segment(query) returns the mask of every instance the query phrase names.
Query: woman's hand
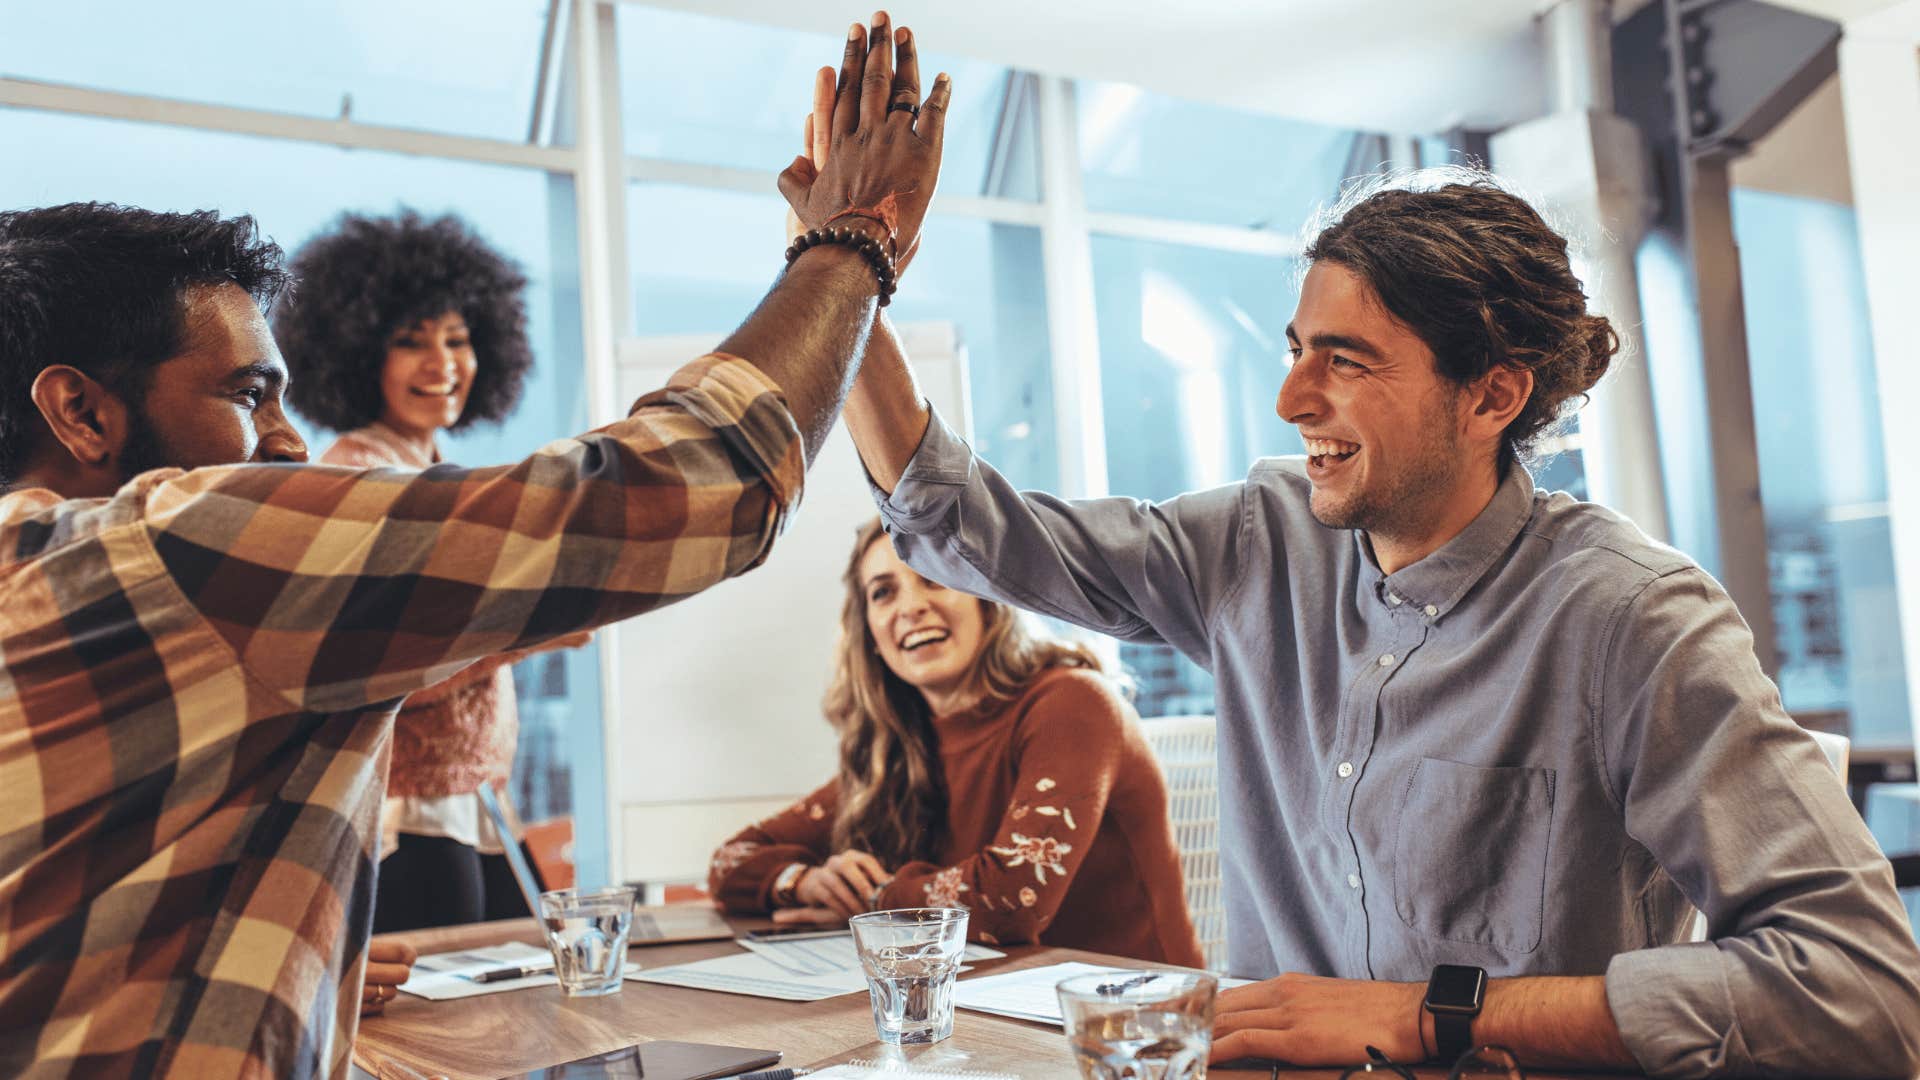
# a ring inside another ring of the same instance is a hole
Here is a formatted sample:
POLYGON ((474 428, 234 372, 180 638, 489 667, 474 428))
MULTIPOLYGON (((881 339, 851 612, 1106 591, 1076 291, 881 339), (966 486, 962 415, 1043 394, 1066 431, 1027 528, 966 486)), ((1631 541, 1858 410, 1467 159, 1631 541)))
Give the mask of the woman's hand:
POLYGON ((416 949, 404 942, 375 940, 369 943, 360 1014, 364 1016, 380 1014, 386 1003, 397 997, 399 985, 407 981, 417 957, 416 949))
POLYGON ((810 868, 802 874, 794 890, 795 899, 801 908, 826 910, 839 919, 845 919, 869 910, 868 899, 893 876, 877 858, 866 852, 849 850, 831 856, 823 865, 810 868))

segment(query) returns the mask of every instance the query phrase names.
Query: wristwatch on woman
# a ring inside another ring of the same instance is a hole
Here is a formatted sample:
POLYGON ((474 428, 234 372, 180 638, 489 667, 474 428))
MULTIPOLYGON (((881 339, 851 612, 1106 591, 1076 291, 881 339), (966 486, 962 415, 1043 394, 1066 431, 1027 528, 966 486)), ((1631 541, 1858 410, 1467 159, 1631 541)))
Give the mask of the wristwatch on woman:
POLYGON ((1434 966, 1423 1003, 1424 1010, 1433 1015, 1438 1063, 1449 1067, 1473 1048, 1472 1021, 1482 1009, 1488 976, 1484 967, 1442 964, 1434 966))
POLYGON ((771 890, 772 906, 777 907, 793 906, 795 900, 795 893, 800 879, 809 867, 806 863, 795 862, 786 866, 775 879, 771 890))

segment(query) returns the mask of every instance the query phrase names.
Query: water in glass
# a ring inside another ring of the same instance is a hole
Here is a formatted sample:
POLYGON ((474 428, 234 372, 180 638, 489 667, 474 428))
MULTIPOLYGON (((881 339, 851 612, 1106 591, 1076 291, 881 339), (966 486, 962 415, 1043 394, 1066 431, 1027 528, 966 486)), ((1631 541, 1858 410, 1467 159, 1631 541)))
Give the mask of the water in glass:
POLYGON ((874 912, 851 919, 857 948, 868 983, 877 1036, 884 1043, 911 1044, 938 1042, 951 1036, 954 1016, 953 989, 965 946, 966 910, 937 908, 874 912))
POLYGON ((597 996, 620 991, 633 915, 633 890, 627 887, 585 891, 563 890, 541 894, 542 920, 562 992, 569 996, 597 996))
POLYGON ((1177 972, 1126 972, 1079 977, 1061 982, 1058 990, 1070 1045, 1084 1080, 1204 1080, 1210 1048, 1215 982, 1210 976, 1177 972))

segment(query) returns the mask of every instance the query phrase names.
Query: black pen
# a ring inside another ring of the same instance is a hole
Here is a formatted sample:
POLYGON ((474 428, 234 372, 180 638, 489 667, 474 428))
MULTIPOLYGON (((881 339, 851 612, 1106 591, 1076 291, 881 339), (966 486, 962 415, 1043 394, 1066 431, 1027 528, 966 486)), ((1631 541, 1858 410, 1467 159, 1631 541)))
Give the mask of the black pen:
POLYGON ((553 974, 554 968, 550 964, 530 967, 510 967, 487 970, 464 976, 471 981, 485 983, 542 975, 553 974))
POLYGON ((813 1070, 806 1068, 778 1068, 744 1074, 732 1078, 732 1080, 789 1080, 809 1074, 813 1070))

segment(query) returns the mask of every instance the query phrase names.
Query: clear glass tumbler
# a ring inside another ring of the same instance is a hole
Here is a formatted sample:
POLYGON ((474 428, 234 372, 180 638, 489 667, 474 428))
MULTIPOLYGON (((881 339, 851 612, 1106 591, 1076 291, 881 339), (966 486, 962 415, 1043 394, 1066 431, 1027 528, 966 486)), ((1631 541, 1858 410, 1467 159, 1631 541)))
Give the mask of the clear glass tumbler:
POLYGON ((954 1015, 953 990, 965 947, 968 913, 965 908, 924 908, 877 911, 856 916, 848 921, 868 984, 878 1040, 895 1045, 941 1042, 951 1035, 954 1015))
POLYGON ((1070 1045, 1084 1080, 1204 1080, 1209 1056, 1217 981, 1207 974, 1175 971, 1120 971, 1079 976, 1060 982, 1056 988, 1070 1045))
POLYGON ((636 892, 630 887, 611 887, 591 890, 558 890, 540 894, 540 914, 562 992, 569 996, 596 996, 616 993, 621 989, 636 892))

